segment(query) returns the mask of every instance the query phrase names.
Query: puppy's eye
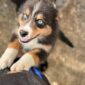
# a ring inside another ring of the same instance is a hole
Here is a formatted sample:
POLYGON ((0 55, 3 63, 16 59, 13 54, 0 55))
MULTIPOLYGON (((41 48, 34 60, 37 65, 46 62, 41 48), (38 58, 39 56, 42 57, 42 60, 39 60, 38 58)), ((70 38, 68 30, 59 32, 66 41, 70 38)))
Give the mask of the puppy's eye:
POLYGON ((41 20, 36 20, 36 24, 39 28, 43 28, 45 25, 45 21, 40 19, 41 20))
POLYGON ((29 16, 30 15, 24 14, 23 13, 22 19, 24 20, 28 20, 29 16))

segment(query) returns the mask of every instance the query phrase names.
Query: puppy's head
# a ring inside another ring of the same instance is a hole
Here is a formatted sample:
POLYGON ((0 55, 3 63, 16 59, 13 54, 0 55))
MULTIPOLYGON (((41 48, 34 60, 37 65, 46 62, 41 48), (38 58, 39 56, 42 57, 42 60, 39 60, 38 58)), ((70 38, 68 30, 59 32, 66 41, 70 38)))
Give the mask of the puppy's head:
POLYGON ((45 39, 47 37, 55 35, 57 29, 56 26, 56 22, 57 24, 56 20, 57 12, 53 4, 48 0, 49 1, 45 0, 28 0, 22 5, 24 6, 21 6, 18 17, 19 28, 18 33, 19 39, 21 43, 27 43, 35 39, 45 39))

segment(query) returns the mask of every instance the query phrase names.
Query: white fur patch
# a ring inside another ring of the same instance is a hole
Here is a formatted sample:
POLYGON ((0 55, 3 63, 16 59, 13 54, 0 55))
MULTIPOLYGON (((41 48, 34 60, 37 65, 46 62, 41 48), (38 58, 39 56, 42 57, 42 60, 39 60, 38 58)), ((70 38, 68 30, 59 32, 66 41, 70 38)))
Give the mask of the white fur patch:
POLYGON ((36 39, 31 40, 30 42, 26 43, 22 43, 24 49, 30 49, 30 50, 35 48, 40 47, 37 41, 39 40, 36 39))
POLYGON ((35 62, 32 56, 33 55, 31 55, 27 53, 21 57, 20 60, 19 60, 14 64, 13 65, 11 68, 11 71, 14 71, 18 72, 23 70, 27 70, 27 71, 31 68, 29 67, 35 66, 35 62))
POLYGON ((18 50, 13 48, 7 48, 6 50, 0 59, 0 69, 3 69, 10 66, 13 62, 16 57, 17 53, 18 55, 18 50))
POLYGON ((43 49, 47 52, 49 52, 51 48, 50 46, 49 48, 43 45, 38 43, 38 38, 36 38, 27 43, 22 43, 23 49, 26 50, 31 50, 35 48, 38 48, 43 49))

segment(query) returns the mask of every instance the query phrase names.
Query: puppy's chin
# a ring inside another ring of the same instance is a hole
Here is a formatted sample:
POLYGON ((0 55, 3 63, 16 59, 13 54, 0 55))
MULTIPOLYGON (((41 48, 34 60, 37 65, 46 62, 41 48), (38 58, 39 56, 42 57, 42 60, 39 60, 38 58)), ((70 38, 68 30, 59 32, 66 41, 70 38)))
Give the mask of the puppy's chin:
POLYGON ((20 37, 19 39, 22 43, 26 43, 30 41, 32 39, 27 36, 25 37, 20 37))
POLYGON ((39 47, 38 44, 38 38, 34 38, 36 39, 33 39, 29 41, 24 43, 19 40, 21 44, 24 51, 28 51, 34 49, 34 48, 38 48, 39 47))

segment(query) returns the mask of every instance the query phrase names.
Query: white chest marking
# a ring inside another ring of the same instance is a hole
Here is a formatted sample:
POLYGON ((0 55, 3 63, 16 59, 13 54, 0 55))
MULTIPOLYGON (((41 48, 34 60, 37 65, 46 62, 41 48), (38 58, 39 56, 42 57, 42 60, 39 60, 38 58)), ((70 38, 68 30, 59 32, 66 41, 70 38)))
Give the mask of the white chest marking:
POLYGON ((38 40, 36 39, 33 40, 27 43, 22 43, 23 49, 26 50, 30 50, 36 48, 43 48, 43 45, 38 43, 38 40))

